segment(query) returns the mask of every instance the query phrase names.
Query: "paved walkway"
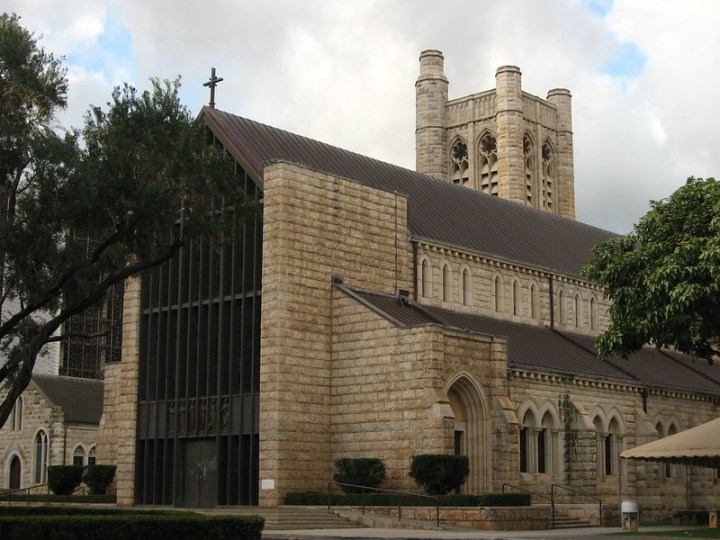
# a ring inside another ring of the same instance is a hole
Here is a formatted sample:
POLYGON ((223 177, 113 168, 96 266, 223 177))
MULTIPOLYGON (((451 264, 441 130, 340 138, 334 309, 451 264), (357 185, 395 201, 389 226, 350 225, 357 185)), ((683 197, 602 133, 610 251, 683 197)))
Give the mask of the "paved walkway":
MULTIPOLYGON (((350 539, 352 540, 389 539, 424 540, 449 539, 518 540, 528 539, 537 540, 572 540, 580 538, 590 540, 594 538, 598 540, 612 536, 613 540, 620 540, 631 537, 622 535, 622 529, 618 527, 590 527, 592 528, 559 529, 536 531, 438 531, 376 528, 354 529, 291 530, 287 531, 267 531, 263 533, 263 539, 270 540, 350 539)), ((698 527, 641 527, 639 532, 646 532, 676 530, 687 530, 698 527)), ((649 535, 645 540, 655 538, 649 535)))

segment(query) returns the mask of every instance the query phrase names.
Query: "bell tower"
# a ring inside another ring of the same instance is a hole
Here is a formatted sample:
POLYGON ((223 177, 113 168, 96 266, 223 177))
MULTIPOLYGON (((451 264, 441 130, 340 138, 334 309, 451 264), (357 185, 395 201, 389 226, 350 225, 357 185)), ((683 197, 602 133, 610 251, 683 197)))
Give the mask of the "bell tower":
POLYGON ((546 100, 522 91, 522 74, 518 67, 509 65, 498 68, 496 75, 496 88, 448 101, 448 81, 444 74, 444 57, 440 50, 426 50, 420 54, 420 73, 416 83, 416 171, 483 192, 573 219, 575 215, 571 95, 567 89, 550 89, 546 100))

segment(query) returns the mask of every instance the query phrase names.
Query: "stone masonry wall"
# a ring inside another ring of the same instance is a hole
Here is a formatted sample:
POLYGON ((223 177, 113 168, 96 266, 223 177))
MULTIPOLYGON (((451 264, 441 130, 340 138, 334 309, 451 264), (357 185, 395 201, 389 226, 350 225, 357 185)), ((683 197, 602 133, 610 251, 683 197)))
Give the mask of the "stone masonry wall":
POLYGON ((431 325, 414 328, 399 328, 344 292, 335 293, 332 352, 331 431, 332 462, 341 457, 373 457, 383 459, 388 469, 386 487, 405 490, 418 489, 408 475, 412 456, 425 453, 454 453, 454 414, 447 392, 461 384, 466 399, 468 434, 474 436, 467 449, 471 464, 471 475, 466 490, 477 493, 489 490, 517 469, 517 432, 510 426, 511 437, 507 436, 509 423, 500 404, 507 399, 505 360, 506 351, 504 338, 461 332, 431 325))
POLYGON ((409 474, 411 458, 416 454, 446 452, 451 440, 445 440, 442 381, 438 370, 441 358, 436 349, 440 342, 437 330, 429 326, 412 329, 400 329, 340 291, 336 291, 334 304, 330 406, 331 456, 327 463, 326 480, 331 479, 335 460, 344 457, 370 457, 382 459, 387 468, 388 476, 385 487, 406 490, 417 489, 409 474))
POLYGON ((106 365, 104 404, 98 443, 98 463, 117 465, 115 480, 117 488, 117 504, 121 506, 134 505, 135 466, 137 430, 137 409, 139 364, 140 304, 140 278, 131 278, 126 282, 123 308, 122 355, 120 364, 106 365))
POLYGON ((603 297, 602 290, 595 284, 569 276, 552 274, 506 261, 495 259, 479 253, 464 252, 457 248, 437 245, 424 241, 417 244, 417 282, 418 300, 422 303, 530 324, 550 326, 550 279, 553 279, 553 296, 555 327, 577 333, 597 335, 607 328, 609 302, 603 297), (445 300, 443 290, 443 268, 446 264, 450 271, 449 296, 445 300), (430 273, 423 288, 422 262, 426 262, 430 273), (531 306, 531 293, 533 286, 536 292, 534 317, 531 306), (516 303, 513 297, 513 284, 517 280, 519 297, 516 303), (469 277, 468 283, 469 291, 464 291, 463 274, 466 270, 469 277), (495 278, 499 278, 499 291, 495 287, 495 278), (579 299, 576 313, 575 296, 579 299), (496 293, 500 298, 496 304, 496 293), (563 305, 561 310, 561 296, 563 305))
POLYGON ((266 167, 264 176, 263 279, 261 343, 260 446, 260 505, 275 506, 287 491, 317 488, 327 476, 327 464, 330 458, 331 312, 331 276, 340 275, 350 284, 389 293, 412 285, 409 243, 407 239, 407 202, 404 196, 377 190, 293 164, 279 162, 266 167))
MULTIPOLYGON (((600 451, 594 423, 597 418, 605 427, 613 417, 619 424, 620 434, 617 452, 658 439, 655 427, 658 422, 667 427, 672 423, 679 432, 717 417, 719 407, 716 399, 682 393, 589 379, 554 376, 515 368, 511 370, 510 383, 512 400, 518 411, 518 418, 522 421, 523 411, 530 409, 542 415, 544 411, 555 411, 559 419, 569 421, 556 427, 562 432, 563 444, 558 444, 556 457, 559 466, 550 474, 521 473, 521 485, 534 492, 549 493, 551 483, 566 485, 601 498, 604 504, 616 508, 621 499, 638 500, 644 519, 669 518, 672 509, 695 507, 715 507, 720 501, 720 488, 715 471, 708 468, 672 466, 667 477, 665 465, 613 458, 619 467, 619 474, 605 475, 596 461, 600 451), (647 413, 642 410, 642 393, 646 391, 650 392, 646 401, 647 413)), ((581 497, 570 502, 588 502, 581 497)))
POLYGON ((73 454, 76 446, 81 445, 87 453, 95 444, 97 433, 97 426, 88 424, 65 424, 62 409, 49 403, 45 397, 31 382, 22 395, 23 405, 22 424, 21 429, 12 431, 10 420, 0 430, 0 490, 9 488, 10 462, 14 456, 18 456, 21 464, 21 489, 35 484, 35 437, 40 430, 44 430, 48 436, 48 466, 68 464, 73 464, 73 454))

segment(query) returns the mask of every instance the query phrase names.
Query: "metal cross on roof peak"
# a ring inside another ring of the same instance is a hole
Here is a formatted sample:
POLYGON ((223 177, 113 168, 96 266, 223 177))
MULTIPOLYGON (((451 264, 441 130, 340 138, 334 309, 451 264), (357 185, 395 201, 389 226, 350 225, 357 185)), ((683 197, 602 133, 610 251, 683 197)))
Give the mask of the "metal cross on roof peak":
POLYGON ((205 82, 202 86, 210 87, 210 99, 209 106, 214 109, 215 107, 215 88, 219 82, 223 81, 223 78, 216 77, 216 70, 213 66, 211 69, 211 75, 209 81, 205 82))

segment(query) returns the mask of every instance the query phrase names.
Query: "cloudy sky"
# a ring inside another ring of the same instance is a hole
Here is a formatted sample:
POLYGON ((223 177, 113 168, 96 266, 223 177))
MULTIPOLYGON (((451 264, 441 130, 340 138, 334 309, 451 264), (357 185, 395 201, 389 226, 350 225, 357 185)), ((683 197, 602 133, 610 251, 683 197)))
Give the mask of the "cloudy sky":
POLYGON ((150 77, 183 79, 183 101, 194 114, 210 99, 203 85, 213 66, 224 80, 217 88, 216 107, 406 167, 414 168, 415 95, 419 53, 427 48, 443 50, 451 99, 493 88, 496 67, 511 64, 522 68, 524 90, 544 98, 551 88, 569 88, 573 97, 577 218, 582 221, 621 233, 628 232, 648 208, 648 200, 666 198, 690 176, 720 176, 720 31, 720 2, 711 0, 337 0, 3 0, 3 10, 17 13, 47 51, 64 56, 70 82, 69 106, 61 122, 78 127, 89 104, 102 105, 108 101, 112 87, 126 81, 144 90, 150 77))

